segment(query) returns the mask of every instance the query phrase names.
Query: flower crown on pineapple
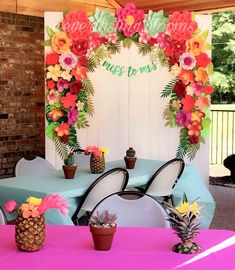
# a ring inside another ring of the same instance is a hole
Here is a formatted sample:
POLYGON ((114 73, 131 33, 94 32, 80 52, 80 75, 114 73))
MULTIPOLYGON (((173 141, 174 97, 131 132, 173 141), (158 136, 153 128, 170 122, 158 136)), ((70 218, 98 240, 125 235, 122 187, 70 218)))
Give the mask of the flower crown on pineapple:
POLYGON ((4 206, 4 208, 8 213, 12 213, 16 211, 17 215, 24 218, 34 217, 38 217, 42 215, 48 210, 52 208, 55 208, 59 210, 63 215, 67 215, 68 213, 68 202, 65 200, 59 195, 54 194, 56 195, 48 195, 44 198, 31 197, 31 196, 27 198, 26 203, 22 203, 19 207, 17 203, 13 200, 8 201, 4 206))
POLYGON ((108 154, 108 149, 104 147, 100 146, 102 147, 93 146, 89 146, 85 148, 84 154, 87 155, 91 154, 96 158, 101 157, 104 152, 105 155, 108 154))

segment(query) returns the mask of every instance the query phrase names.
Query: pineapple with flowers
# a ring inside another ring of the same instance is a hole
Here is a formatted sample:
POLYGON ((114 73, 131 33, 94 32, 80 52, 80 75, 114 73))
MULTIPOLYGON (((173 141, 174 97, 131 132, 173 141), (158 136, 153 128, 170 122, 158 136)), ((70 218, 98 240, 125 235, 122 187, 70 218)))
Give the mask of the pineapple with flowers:
POLYGON ((34 251, 38 250, 42 248, 45 242, 45 222, 44 213, 48 210, 52 208, 56 208, 64 215, 68 215, 68 203, 66 200, 62 199, 60 195, 48 195, 44 198, 28 197, 25 204, 24 202, 18 207, 16 202, 13 200, 8 201, 4 206, 5 210, 10 213, 16 212, 17 216, 16 220, 15 233, 15 239, 17 247, 22 250, 27 251, 34 251))
POLYGON ((105 157, 104 157, 108 152, 108 151, 105 147, 89 146, 85 149, 84 154, 87 155, 91 154, 90 163, 90 168, 92 173, 103 173, 105 169, 105 157))
POLYGON ((96 215, 92 215, 89 221, 90 231, 92 234, 94 245, 96 250, 109 250, 111 247, 113 239, 113 237, 116 231, 116 224, 115 222, 117 218, 118 217, 114 214, 109 213, 108 210, 104 210, 104 211, 100 213, 97 211, 96 215))
POLYGON ((201 247, 192 240, 198 235, 199 231, 199 227, 200 223, 199 224, 200 214, 200 207, 195 200, 191 203, 189 203, 186 194, 184 194, 182 203, 179 206, 175 207, 165 202, 163 202, 166 206, 169 211, 169 220, 173 229, 174 229, 177 235, 181 240, 182 242, 177 244, 173 247, 173 251, 178 253, 182 253, 189 254, 198 252, 201 247))

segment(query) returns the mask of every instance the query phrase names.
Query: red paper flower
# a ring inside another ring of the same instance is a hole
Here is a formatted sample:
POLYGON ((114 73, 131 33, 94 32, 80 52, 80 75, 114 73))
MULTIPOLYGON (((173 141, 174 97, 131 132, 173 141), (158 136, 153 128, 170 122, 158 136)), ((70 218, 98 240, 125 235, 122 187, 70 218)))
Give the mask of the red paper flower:
POLYGON ((81 66, 86 66, 88 62, 88 61, 87 57, 83 56, 80 56, 78 61, 81 66))
POLYGON ((54 53, 50 53, 46 55, 46 65, 56 65, 58 63, 59 55, 57 53, 53 52, 54 53))
POLYGON ((88 45, 87 40, 78 40, 74 41, 71 47, 71 51, 76 55, 80 57, 81 56, 85 55, 87 51, 88 47, 88 45))
POLYGON ((185 98, 181 99, 181 101, 180 101, 183 106, 183 110, 186 111, 193 111, 195 104, 195 100, 192 96, 188 95, 186 95, 185 98))
POLYGON ((47 88, 50 89, 54 89, 55 87, 55 82, 53 80, 49 80, 47 83, 47 88))
POLYGON ((192 16, 190 12, 186 11, 185 11, 181 13, 179 12, 174 12, 169 18, 169 22, 167 25, 167 30, 171 35, 173 39, 178 40, 187 40, 191 38, 194 31, 195 32, 197 29, 197 23, 194 21, 192 21, 192 16))
POLYGON ((88 47, 94 50, 98 48, 101 45, 102 41, 100 36, 99 33, 95 32, 94 32, 90 34, 88 38, 88 47))
POLYGON ((177 97, 184 97, 186 93, 186 85, 184 83, 177 81, 174 86, 174 90, 176 93, 177 97))
POLYGON ((168 56, 170 61, 170 64, 173 65, 179 61, 179 57, 186 51, 186 48, 185 41, 183 41, 171 40, 166 47, 164 51, 166 56, 168 56))
POLYGON ((194 82, 194 72, 189 70, 185 70, 183 68, 181 72, 178 76, 178 78, 183 81, 183 83, 187 84, 186 85, 190 82, 194 82))
POLYGON ((73 40, 84 40, 88 37, 90 33, 92 28, 92 24, 90 20, 89 20, 86 12, 82 11, 72 11, 68 13, 67 13, 64 18, 62 22, 62 28, 64 32, 68 33, 69 38, 73 40))
POLYGON ((188 137, 188 141, 192 144, 197 144, 199 141, 199 137, 195 135, 190 136, 188 137))
POLYGON ((194 136, 193 135, 198 137, 200 136, 200 132, 202 129, 203 128, 201 124, 197 121, 192 121, 187 127, 188 131, 188 135, 190 136, 194 136))
POLYGON ((74 94, 78 95, 83 87, 82 83, 80 82, 82 81, 74 81, 76 82, 71 82, 69 85, 70 91, 73 95, 74 94))
POLYGON ((116 29, 119 30, 123 31, 126 37, 130 37, 134 35, 135 33, 140 32, 144 29, 143 19, 145 18, 144 10, 137 9, 135 5, 136 4, 131 3, 127 3, 124 8, 119 8, 116 12, 118 18, 115 24, 116 29))
POLYGON ((214 91, 213 87, 209 85, 207 85, 204 87, 204 91, 207 95, 211 95, 214 91))
POLYGON ((88 72, 87 68, 86 68, 82 66, 78 63, 75 67, 73 71, 72 70, 72 75, 75 76, 76 80, 78 80, 78 81, 87 77, 87 72, 88 72))
POLYGON ((71 108, 69 107, 74 108, 76 105, 77 95, 72 95, 71 93, 67 93, 66 96, 61 98, 61 101, 65 109, 66 108, 71 108))
POLYGON ((211 60, 206 53, 202 53, 197 56, 195 56, 197 64, 197 66, 203 67, 206 68, 211 62, 211 60))

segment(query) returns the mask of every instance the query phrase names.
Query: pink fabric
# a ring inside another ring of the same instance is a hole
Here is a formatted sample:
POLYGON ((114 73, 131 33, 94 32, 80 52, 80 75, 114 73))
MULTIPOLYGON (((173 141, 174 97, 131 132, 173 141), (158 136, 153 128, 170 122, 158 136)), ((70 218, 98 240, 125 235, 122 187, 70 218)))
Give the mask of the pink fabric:
MULTIPOLYGON (((118 228, 113 242, 112 250, 103 252, 94 250, 91 235, 88 227, 56 226, 47 226, 46 242, 44 247, 40 251, 28 253, 19 251, 15 246, 14 237, 14 226, 6 226, 2 225, 0 228, 0 270, 17 269, 17 270, 40 269, 104 269, 134 269, 142 269, 146 270, 153 269, 173 269, 183 263, 198 255, 189 255, 177 254, 171 251, 172 246, 179 241, 171 229, 120 228, 118 228)), ((179 269, 235 269, 235 246, 232 245, 179 269)), ((207 249, 212 247, 235 235, 235 232, 223 230, 202 230, 196 240, 196 242, 201 245, 202 249, 201 253, 207 249)))

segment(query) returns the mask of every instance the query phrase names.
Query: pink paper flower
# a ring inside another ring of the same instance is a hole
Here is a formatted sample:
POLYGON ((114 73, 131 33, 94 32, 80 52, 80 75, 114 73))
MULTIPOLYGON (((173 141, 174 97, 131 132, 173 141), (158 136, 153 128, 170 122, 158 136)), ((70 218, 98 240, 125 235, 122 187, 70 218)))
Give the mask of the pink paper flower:
POLYGON ((76 123, 78 119, 78 111, 75 109, 71 109, 68 113, 68 124, 70 125, 76 123))
POLYGON ((139 42, 142 43, 147 44, 150 38, 150 36, 146 33, 144 32, 140 32, 139 35, 139 42))
POLYGON ((106 36, 106 37, 108 41, 109 42, 115 44, 116 44, 118 40, 118 36, 116 32, 112 32, 114 33, 111 33, 107 35, 106 36))
POLYGON ((191 82, 190 85, 190 87, 194 89, 194 92, 196 96, 200 96, 203 90, 203 86, 201 82, 196 82, 198 83, 191 82))
POLYGON ((50 89, 48 96, 47 95, 47 100, 50 106, 51 105, 52 105, 59 102, 60 98, 60 96, 59 92, 54 90, 53 88, 51 91, 50 89))
POLYGON ((71 52, 63 54, 62 54, 59 59, 59 62, 62 68, 66 70, 70 70, 74 68, 75 67, 77 63, 77 59, 76 55, 71 52))
POLYGON ((121 8, 116 11, 116 14, 118 18, 115 24, 116 29, 124 32, 125 37, 130 37, 137 33, 141 32, 144 28, 143 20, 145 17, 144 10, 138 9, 136 8, 135 4, 131 3, 127 3, 124 8, 121 8))
POLYGON ((8 201, 8 202, 4 204, 4 209, 9 213, 15 212, 14 211, 17 207, 17 203, 13 200, 12 200, 8 201))
POLYGON ((59 195, 47 195, 43 200, 41 204, 40 204, 38 208, 38 213, 39 211, 40 215, 44 214, 46 211, 52 208, 56 208, 56 209, 60 210, 60 211, 63 215, 67 215, 68 211, 67 209, 68 205, 68 202, 65 200, 59 195))
POLYGON ((171 40, 170 36, 162 32, 160 32, 157 37, 156 39, 156 43, 158 43, 160 48, 165 49, 165 48, 170 46, 171 42, 171 40))
POLYGON ((100 151, 99 147, 93 146, 88 146, 85 150, 84 154, 87 155, 91 153, 92 153, 95 158, 100 157, 102 155, 102 151, 100 151))
POLYGON ((176 121, 178 126, 183 126, 187 127, 189 125, 191 118, 191 114, 182 110, 176 115, 176 121))
POLYGON ((180 56, 179 60, 180 66, 184 69, 188 70, 192 70, 196 65, 196 60, 194 56, 189 53, 184 53, 180 56))
POLYGON ((100 36, 99 33, 95 32, 93 32, 89 35, 88 40, 88 48, 91 49, 95 50, 96 49, 101 45, 102 41, 100 36))
POLYGON ((65 90, 63 89, 68 89, 69 87, 69 82, 68 81, 63 79, 64 78, 60 78, 57 83, 57 88, 60 93, 61 93, 65 90))

